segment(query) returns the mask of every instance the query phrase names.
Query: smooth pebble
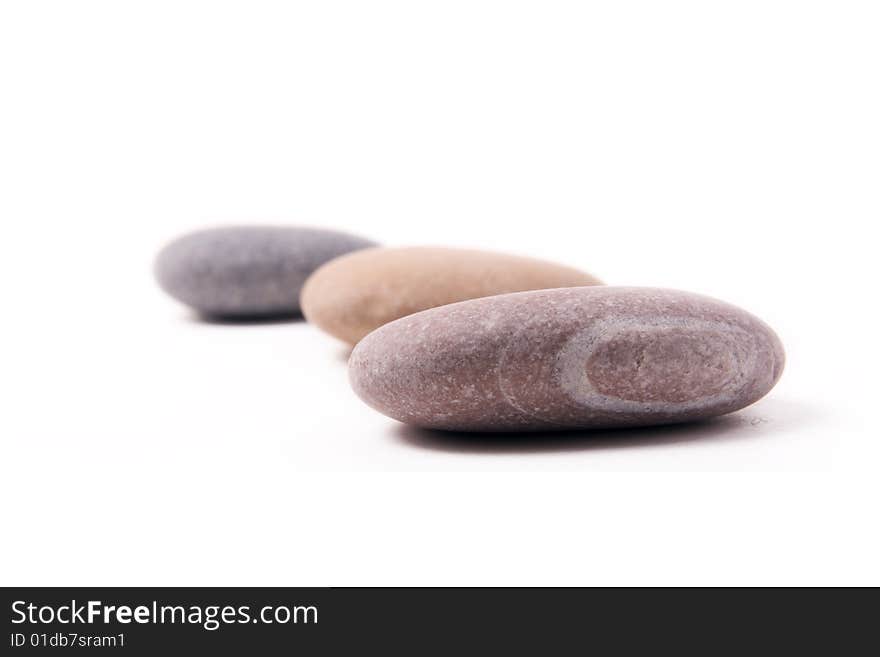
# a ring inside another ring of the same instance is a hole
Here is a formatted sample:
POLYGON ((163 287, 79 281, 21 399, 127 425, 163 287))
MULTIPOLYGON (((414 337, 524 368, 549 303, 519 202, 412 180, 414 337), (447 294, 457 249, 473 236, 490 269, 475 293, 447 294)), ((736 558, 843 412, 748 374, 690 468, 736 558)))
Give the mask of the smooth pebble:
POLYGON ((160 252, 155 263, 155 273, 160 286, 170 295, 203 315, 220 318, 252 318, 294 316, 300 313, 299 298, 304 281, 320 266, 336 257, 358 249, 374 246, 374 242, 346 233, 315 228, 283 226, 233 226, 200 230, 174 240, 160 252))
POLYGON ((381 327, 359 342, 349 360, 351 384, 358 395, 375 409, 402 422, 424 428, 469 431, 507 431, 627 427, 681 422, 720 415, 745 407, 765 395, 779 379, 785 362, 781 341, 767 325, 749 313, 718 300, 686 292, 652 288, 580 287, 508 294, 458 303, 414 314, 381 327))
POLYGON ((301 303, 305 317, 328 333, 353 345, 374 329, 399 318, 434 307, 465 300, 518 291, 602 284, 599 280, 589 274, 570 267, 531 258, 486 251, 431 247, 371 248, 341 257, 321 267, 309 279, 303 289, 301 303))

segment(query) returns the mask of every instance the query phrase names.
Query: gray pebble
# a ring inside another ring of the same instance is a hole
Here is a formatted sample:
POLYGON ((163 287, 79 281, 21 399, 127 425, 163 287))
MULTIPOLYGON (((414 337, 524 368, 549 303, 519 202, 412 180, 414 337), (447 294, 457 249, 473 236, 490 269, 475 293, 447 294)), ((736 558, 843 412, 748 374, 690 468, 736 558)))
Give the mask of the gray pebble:
POLYGON ((183 236, 172 242, 159 253, 155 266, 155 274, 160 285, 168 294, 204 315, 219 318, 249 318, 294 316, 300 314, 299 297, 303 283, 313 271, 333 258, 358 249, 375 246, 374 242, 346 233, 315 228, 279 226, 235 226, 202 230, 183 236))
POLYGON ((351 385, 360 397, 375 409, 402 422, 425 428, 468 431, 505 431, 606 428, 675 423, 720 415, 745 407, 765 395, 779 379, 785 362, 781 341, 767 325, 745 311, 714 299, 680 291, 646 288, 580 287, 507 294, 442 306, 399 319, 370 333, 355 348, 349 361, 351 385))

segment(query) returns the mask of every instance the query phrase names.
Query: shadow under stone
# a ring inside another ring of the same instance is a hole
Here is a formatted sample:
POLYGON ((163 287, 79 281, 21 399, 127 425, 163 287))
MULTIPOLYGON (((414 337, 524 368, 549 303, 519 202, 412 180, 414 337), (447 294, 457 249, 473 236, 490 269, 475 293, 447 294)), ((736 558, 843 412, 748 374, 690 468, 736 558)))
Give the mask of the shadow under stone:
POLYGON ((728 415, 687 423, 632 428, 499 433, 459 432, 424 429, 400 424, 394 428, 396 439, 409 446, 444 452, 482 454, 565 452, 656 447, 698 442, 721 442, 765 438, 771 436, 770 427, 776 430, 811 421, 815 416, 810 407, 779 400, 768 400, 759 404, 728 415))
POLYGON ((271 315, 239 316, 222 316, 197 313, 189 316, 188 320, 193 323, 217 325, 243 326, 254 325, 261 325, 303 322, 306 320, 301 313, 282 315, 275 314, 271 315))

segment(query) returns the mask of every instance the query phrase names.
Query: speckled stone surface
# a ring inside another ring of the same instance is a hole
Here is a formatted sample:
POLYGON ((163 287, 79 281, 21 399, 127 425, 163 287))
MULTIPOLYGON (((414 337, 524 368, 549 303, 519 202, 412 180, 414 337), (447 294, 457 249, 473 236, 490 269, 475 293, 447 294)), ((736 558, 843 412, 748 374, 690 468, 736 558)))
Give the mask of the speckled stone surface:
POLYGON ((531 258, 487 251, 431 247, 405 247, 368 249, 339 258, 317 270, 303 288, 301 303, 306 318, 330 334, 351 344, 355 343, 371 331, 393 320, 427 309, 459 301, 518 291, 601 284, 599 280, 589 274, 570 267, 531 258))
POLYGON ((346 233, 315 228, 280 226, 233 226, 201 230, 183 236, 172 242, 159 253, 155 265, 155 274, 160 285, 168 294, 206 316, 221 318, 251 318, 293 316, 300 313, 299 297, 304 282, 319 266, 336 257, 358 249, 374 246, 374 242, 346 233))
POLYGON ((349 361, 351 386, 372 407, 393 418, 418 427, 467 431, 507 431, 626 427, 681 422, 724 414, 747 406, 765 395, 780 377, 784 363, 783 347, 774 332, 759 319, 736 307, 711 298, 674 290, 599 286, 516 293, 468 301, 420 312, 383 326, 363 339, 355 348, 349 361))

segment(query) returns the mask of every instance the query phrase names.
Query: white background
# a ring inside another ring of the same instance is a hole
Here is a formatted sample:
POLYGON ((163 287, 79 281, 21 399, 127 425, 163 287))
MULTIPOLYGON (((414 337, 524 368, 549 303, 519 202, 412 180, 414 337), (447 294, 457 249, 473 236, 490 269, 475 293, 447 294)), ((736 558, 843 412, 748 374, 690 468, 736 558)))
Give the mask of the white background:
POLYGON ((0 583, 29 585, 654 584, 880 584, 876 504, 878 497, 876 224, 880 207, 880 10, 875 2, 411 2, 52 2, 7 0, 0 5, 0 213, 2 304, 0 447, 0 583), (788 367, 776 390, 753 407, 709 425, 593 435, 541 435, 514 442, 449 440, 405 428, 363 405, 347 387, 344 346, 305 323, 232 326, 200 323, 154 287, 151 258, 168 239, 202 225, 250 222, 307 224, 345 229, 391 244, 463 245, 529 254, 583 267, 610 283, 675 287, 713 295, 749 309, 777 329, 788 351, 788 367))

